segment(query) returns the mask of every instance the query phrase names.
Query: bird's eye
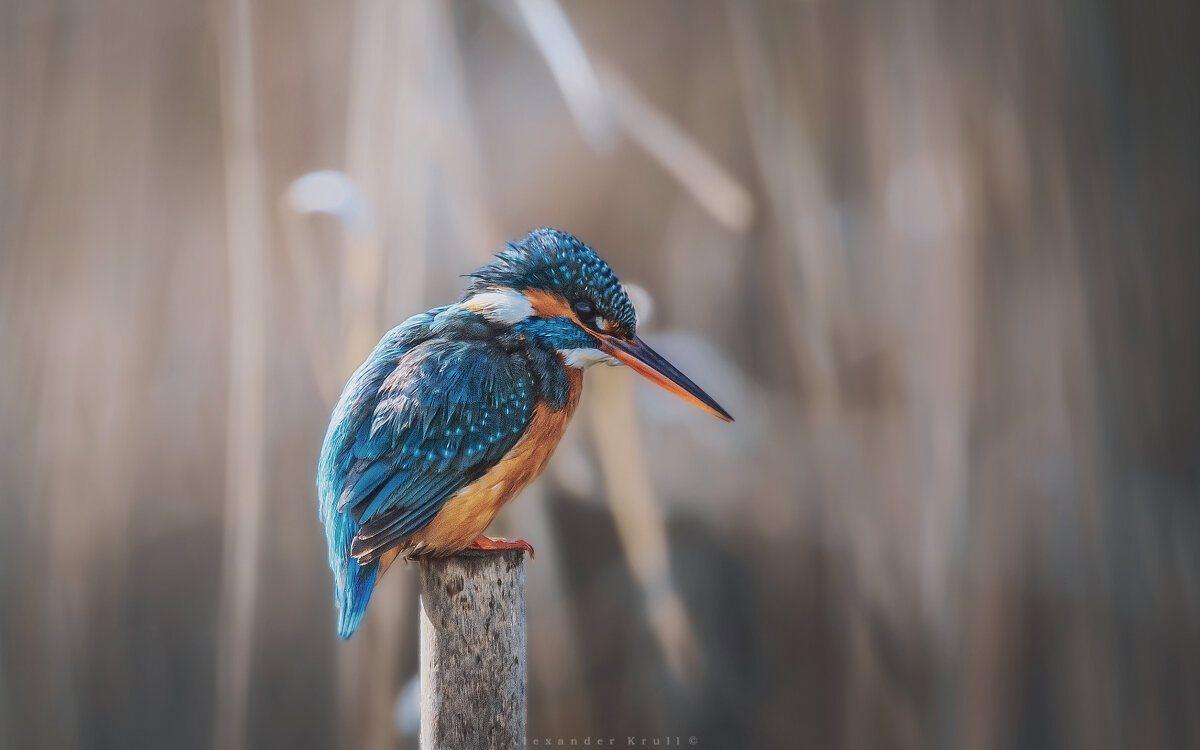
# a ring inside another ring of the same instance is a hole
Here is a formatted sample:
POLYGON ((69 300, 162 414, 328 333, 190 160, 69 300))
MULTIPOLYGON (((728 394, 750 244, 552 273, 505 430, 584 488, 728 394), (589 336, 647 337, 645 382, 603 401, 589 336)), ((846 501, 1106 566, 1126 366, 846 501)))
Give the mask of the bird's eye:
POLYGON ((574 303, 573 308, 580 321, 585 323, 589 323, 594 320, 596 316, 591 304, 585 301, 579 301, 574 303))

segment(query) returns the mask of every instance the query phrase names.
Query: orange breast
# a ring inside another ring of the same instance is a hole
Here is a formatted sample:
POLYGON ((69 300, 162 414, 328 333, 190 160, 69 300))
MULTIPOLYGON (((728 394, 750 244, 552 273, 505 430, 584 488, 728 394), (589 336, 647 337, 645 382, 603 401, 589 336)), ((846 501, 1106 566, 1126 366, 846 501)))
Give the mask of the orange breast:
POLYGON ((567 372, 570 388, 568 402, 562 409, 554 412, 541 403, 535 408, 532 418, 521 439, 505 457, 487 473, 452 496, 430 523, 411 537, 404 545, 404 553, 409 556, 450 554, 463 549, 483 533, 502 507, 543 471, 559 441, 577 404, 582 385, 582 370, 568 367, 567 372))

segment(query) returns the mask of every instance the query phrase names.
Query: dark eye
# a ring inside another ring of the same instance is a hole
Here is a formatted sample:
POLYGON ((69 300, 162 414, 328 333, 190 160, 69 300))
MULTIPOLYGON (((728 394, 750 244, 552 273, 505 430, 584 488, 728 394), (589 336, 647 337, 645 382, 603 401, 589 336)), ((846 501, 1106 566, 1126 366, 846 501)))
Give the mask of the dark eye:
POLYGON ((573 308, 580 321, 585 323, 589 323, 594 320, 596 316, 591 304, 585 301, 579 301, 574 303, 573 308))

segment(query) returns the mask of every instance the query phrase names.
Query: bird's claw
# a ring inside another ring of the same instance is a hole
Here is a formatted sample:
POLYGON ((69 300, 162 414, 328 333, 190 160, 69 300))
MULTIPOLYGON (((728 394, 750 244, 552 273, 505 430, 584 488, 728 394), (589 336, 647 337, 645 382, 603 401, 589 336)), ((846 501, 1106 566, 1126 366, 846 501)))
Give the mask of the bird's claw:
POLYGON ((526 551, 530 554, 531 559, 535 557, 535 552, 533 546, 524 540, 508 540, 504 538, 492 538, 485 536, 479 536, 465 549, 478 550, 507 550, 518 549, 526 551))

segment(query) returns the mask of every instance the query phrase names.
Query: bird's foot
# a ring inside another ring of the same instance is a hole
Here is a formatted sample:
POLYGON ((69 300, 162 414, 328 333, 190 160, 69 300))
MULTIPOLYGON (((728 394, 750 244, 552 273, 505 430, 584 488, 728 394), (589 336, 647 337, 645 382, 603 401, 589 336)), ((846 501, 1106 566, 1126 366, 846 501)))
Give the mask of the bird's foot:
POLYGON ((480 550, 502 550, 521 549, 529 552, 531 559, 535 557, 534 547, 524 540, 508 540, 504 538, 492 538, 480 535, 465 549, 480 550))

